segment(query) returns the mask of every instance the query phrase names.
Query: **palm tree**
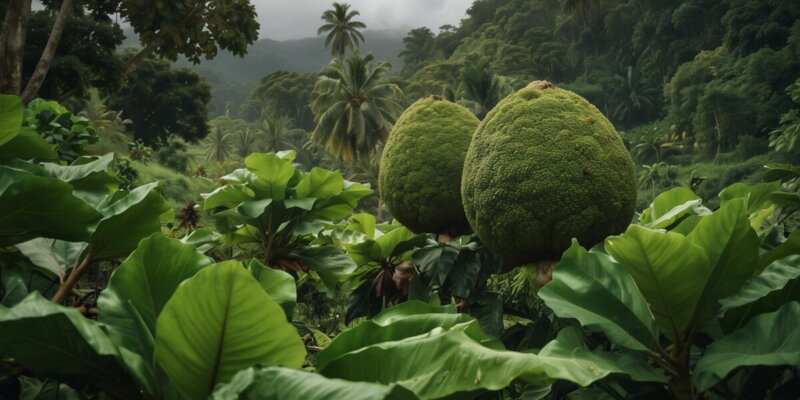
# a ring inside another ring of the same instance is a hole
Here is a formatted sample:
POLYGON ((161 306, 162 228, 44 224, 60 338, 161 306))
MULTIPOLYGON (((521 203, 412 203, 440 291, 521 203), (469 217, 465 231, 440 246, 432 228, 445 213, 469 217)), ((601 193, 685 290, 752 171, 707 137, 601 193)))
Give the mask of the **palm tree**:
POLYGON ((362 58, 356 51, 346 62, 346 66, 334 59, 322 72, 315 86, 317 97, 311 104, 318 125, 312 135, 312 141, 324 148, 332 155, 350 163, 375 153, 377 145, 383 142, 388 135, 397 117, 404 110, 401 102, 404 97, 402 90, 395 84, 385 83, 380 80, 391 68, 387 62, 374 63, 374 56, 370 53, 362 58))
POLYGON ((255 131, 248 127, 238 133, 240 134, 234 136, 235 154, 239 157, 243 159, 252 153, 259 150, 259 140, 262 136, 261 132, 255 131))
POLYGON ((214 160, 218 162, 223 162, 233 154, 230 133, 224 133, 218 126, 217 128, 212 130, 212 131, 205 140, 204 148, 205 148, 207 160, 214 160))
POLYGON ((325 23, 318 30, 318 35, 327 33, 325 44, 326 48, 330 47, 331 53, 341 59, 343 59, 348 48, 357 49, 360 43, 365 41, 364 37, 358 29, 365 29, 366 25, 363 22, 351 20, 356 16, 360 15, 359 11, 350 11, 350 4, 334 2, 333 9, 327 10, 322 14, 321 18, 325 23))
POLYGON ((295 138, 304 130, 294 128, 292 119, 283 115, 272 114, 261 120, 261 128, 265 138, 265 150, 269 152, 277 152, 283 150, 297 150, 295 143, 295 138))
POLYGON ((433 56, 434 44, 435 37, 432 31, 426 27, 410 30, 407 35, 403 40, 404 48, 399 54, 404 62, 403 72, 409 74, 414 72, 427 60, 433 56))
POLYGON ((121 115, 122 111, 117 111, 109 110, 105 103, 106 99, 101 98, 97 89, 93 88, 89 90, 90 97, 85 103, 84 109, 80 114, 89 120, 96 131, 104 132, 109 131, 119 132, 123 130, 125 125, 133 123, 128 119, 122 119, 121 115))
POLYGON ((647 117, 654 113, 657 109, 657 103, 661 93, 659 89, 651 84, 641 76, 640 72, 629 65, 625 76, 619 75, 616 76, 617 86, 611 97, 615 105, 612 113, 612 117, 628 126, 632 125, 635 116, 642 117, 647 117))
POLYGON ((476 62, 471 62, 467 64, 462 71, 462 90, 467 100, 474 102, 469 108, 481 119, 502 99, 504 90, 500 81, 492 72, 488 63, 484 59, 476 62))

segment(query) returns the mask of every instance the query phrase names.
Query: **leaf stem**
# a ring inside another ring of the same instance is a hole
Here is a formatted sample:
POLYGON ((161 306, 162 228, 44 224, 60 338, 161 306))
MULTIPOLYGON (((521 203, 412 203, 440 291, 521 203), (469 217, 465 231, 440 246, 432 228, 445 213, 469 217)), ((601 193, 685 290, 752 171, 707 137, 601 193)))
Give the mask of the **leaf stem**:
POLYGON ((55 304, 60 304, 72 290, 75 285, 88 268, 91 263, 93 255, 90 251, 83 259, 78 266, 73 269, 64 283, 59 288, 51 300, 55 304))

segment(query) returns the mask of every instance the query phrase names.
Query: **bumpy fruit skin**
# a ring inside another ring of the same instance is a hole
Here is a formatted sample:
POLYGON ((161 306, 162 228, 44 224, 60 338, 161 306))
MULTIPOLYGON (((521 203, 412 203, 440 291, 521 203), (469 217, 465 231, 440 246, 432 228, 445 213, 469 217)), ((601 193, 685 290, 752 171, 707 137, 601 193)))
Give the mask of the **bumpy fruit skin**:
POLYGON ((391 131, 382 155, 379 177, 379 186, 382 199, 393 216, 404 225, 416 233, 440 233, 459 235, 470 231, 461 201, 460 186, 464 160, 472 135, 480 121, 463 107, 434 95, 417 101, 404 111, 391 131))
POLYGON ((570 246, 573 236, 586 248, 595 245, 608 236, 622 232, 629 224, 634 212, 636 192, 633 162, 614 127, 594 106, 577 94, 557 88, 548 82, 537 81, 502 100, 487 116, 477 129, 465 160, 462 184, 462 196, 466 214, 473 229, 487 246, 513 265, 560 259, 561 254, 570 246))

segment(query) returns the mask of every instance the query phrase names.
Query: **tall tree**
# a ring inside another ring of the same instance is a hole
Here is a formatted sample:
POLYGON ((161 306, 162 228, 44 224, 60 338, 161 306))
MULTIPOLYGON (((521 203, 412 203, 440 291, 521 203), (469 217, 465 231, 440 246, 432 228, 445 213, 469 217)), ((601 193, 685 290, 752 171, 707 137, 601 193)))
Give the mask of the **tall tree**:
POLYGON ((329 153, 342 160, 352 163, 359 159, 371 156, 379 143, 383 142, 388 135, 397 117, 402 111, 404 94, 397 85, 381 81, 382 77, 392 68, 387 62, 376 63, 371 52, 362 58, 357 52, 347 59, 345 66, 338 60, 333 60, 321 74, 315 87, 317 97, 310 105, 316 116, 317 126, 312 135, 312 141, 325 148, 329 153))
MULTIPOLYGON (((47 74, 38 92, 37 97, 62 100, 78 97, 85 97, 92 86, 105 93, 118 91, 124 83, 122 56, 115 50, 125 39, 125 35, 119 25, 106 15, 96 15, 77 8, 67 20, 60 42, 47 74)), ((23 82, 29 80, 36 70, 40 60, 40 53, 48 41, 56 16, 51 10, 43 9, 32 12, 30 17, 23 59, 23 82)))
POLYGON ((434 54, 434 35, 432 31, 426 27, 422 27, 411 30, 403 40, 404 48, 399 54, 404 63, 403 72, 407 74, 411 74, 418 70, 424 62, 432 58, 434 54))
POLYGON ((483 118, 502 98, 504 93, 501 83, 497 77, 493 74, 487 61, 483 59, 476 61, 468 62, 462 70, 461 74, 463 91, 466 98, 476 103, 478 111, 477 114, 479 118, 483 118))
POLYGON ((29 17, 31 10, 31 0, 9 0, 2 26, 0 29, 0 94, 19 94, 21 89, 22 79, 22 60, 26 37, 29 17))
POLYGON ((365 40, 359 29, 365 29, 366 25, 362 22, 353 20, 354 17, 361 14, 357 11, 350 11, 350 4, 334 2, 333 9, 327 10, 322 14, 321 19, 325 22, 318 30, 318 35, 327 33, 325 44, 326 48, 330 47, 332 55, 336 56, 340 59, 344 58, 348 48, 355 50, 358 49, 360 42, 364 42, 365 40))
POLYGON ((277 152, 283 150, 298 150, 295 144, 295 138, 303 132, 303 130, 294 128, 292 119, 283 115, 271 114, 261 120, 261 128, 265 141, 265 150, 269 152, 277 152))
MULTIPOLYGON (((68 19, 74 10, 86 8, 97 14, 115 14, 132 26, 144 48, 135 56, 129 59, 124 69, 127 75, 153 53, 174 61, 180 54, 194 62, 199 62, 201 56, 211 60, 221 48, 240 56, 245 54, 247 45, 258 39, 258 24, 254 7, 248 0, 203 1, 193 0, 64 0, 43 2, 46 7, 59 7, 47 42, 22 94, 23 100, 27 101, 35 97, 46 76, 53 61, 68 19)), ((31 8, 31 0, 9 0, 0 36, 0 93, 19 94, 22 87, 22 77, 21 67, 31 8)))
POLYGON ((179 136, 188 141, 194 142, 205 137, 208 133, 207 107, 211 96, 210 87, 205 80, 192 70, 185 68, 172 69, 169 63, 163 60, 147 60, 143 65, 131 74, 129 85, 118 94, 111 98, 111 107, 122 111, 124 115, 132 120, 134 137, 151 144, 172 134, 179 136))
POLYGON ((231 142, 231 137, 232 133, 227 133, 217 126, 204 140, 204 148, 207 160, 220 162, 223 162, 233 154, 233 146, 231 142))

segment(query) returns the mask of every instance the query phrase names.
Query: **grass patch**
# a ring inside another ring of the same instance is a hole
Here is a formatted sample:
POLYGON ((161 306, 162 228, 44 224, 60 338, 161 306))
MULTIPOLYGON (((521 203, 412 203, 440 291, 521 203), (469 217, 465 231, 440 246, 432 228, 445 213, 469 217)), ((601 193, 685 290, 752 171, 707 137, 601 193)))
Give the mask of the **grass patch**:
POLYGON ((147 183, 156 181, 160 182, 160 191, 173 207, 177 211, 185 207, 191 200, 201 204, 200 193, 210 192, 217 186, 212 180, 201 177, 190 177, 160 165, 154 162, 146 164, 136 161, 131 164, 136 168, 139 173, 138 181, 141 183, 147 183))

